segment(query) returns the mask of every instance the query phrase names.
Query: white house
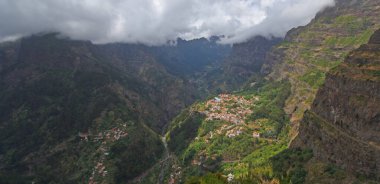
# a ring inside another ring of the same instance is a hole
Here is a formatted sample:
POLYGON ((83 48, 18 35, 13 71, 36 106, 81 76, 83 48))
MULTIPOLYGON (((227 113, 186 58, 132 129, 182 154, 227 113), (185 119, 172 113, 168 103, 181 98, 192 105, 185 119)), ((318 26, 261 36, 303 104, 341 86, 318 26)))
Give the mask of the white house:
POLYGON ((232 182, 234 178, 234 175, 231 173, 229 173, 227 177, 228 182, 232 182))
POLYGON ((255 138, 260 138, 260 133, 258 132, 253 132, 252 136, 255 138))

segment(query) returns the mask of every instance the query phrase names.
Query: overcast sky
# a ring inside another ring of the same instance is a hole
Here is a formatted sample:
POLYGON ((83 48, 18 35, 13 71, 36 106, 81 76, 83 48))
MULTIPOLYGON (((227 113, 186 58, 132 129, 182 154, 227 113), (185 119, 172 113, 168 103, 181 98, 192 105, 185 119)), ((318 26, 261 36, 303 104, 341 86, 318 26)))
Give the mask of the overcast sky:
POLYGON ((134 43, 138 42, 152 45, 163 44, 180 37, 184 39, 191 39, 216 35, 225 35, 224 43, 235 43, 244 41, 256 35, 272 36, 284 36, 287 31, 294 27, 307 24, 319 11, 328 6, 334 6, 334 0, 0 0, 0 41, 9 40, 22 36, 43 32, 59 32, 74 39, 81 39, 90 40, 96 43, 123 42, 134 43))

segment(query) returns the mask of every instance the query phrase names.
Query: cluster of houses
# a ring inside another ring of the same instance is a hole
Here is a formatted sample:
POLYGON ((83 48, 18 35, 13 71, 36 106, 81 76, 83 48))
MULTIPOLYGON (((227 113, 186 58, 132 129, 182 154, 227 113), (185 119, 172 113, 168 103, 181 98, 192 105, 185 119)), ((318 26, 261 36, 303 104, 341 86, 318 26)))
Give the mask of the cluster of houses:
POLYGON ((98 161, 93 169, 91 177, 89 179, 89 184, 97 184, 96 179, 103 177, 105 177, 108 173, 107 169, 106 171, 106 166, 104 162, 109 154, 108 150, 109 150, 107 143, 110 143, 106 141, 103 141, 101 145, 98 149, 97 152, 100 152, 101 154, 99 161, 98 161))
POLYGON ((94 169, 92 173, 92 175, 89 179, 89 184, 96 184, 97 182, 95 181, 95 177, 96 175, 104 177, 108 174, 108 170, 107 172, 106 167, 103 162, 98 162, 94 169))
POLYGON ((97 181, 102 180, 99 178, 104 178, 109 173, 106 169, 106 163, 105 165, 106 158, 109 154, 109 144, 114 142, 124 137, 128 136, 128 134, 126 130, 127 128, 126 124, 120 125, 122 126, 112 128, 112 129, 101 132, 95 135, 93 135, 90 133, 79 133, 78 136, 82 139, 80 140, 86 141, 101 142, 101 144, 97 150, 97 152, 101 155, 98 161, 94 167, 92 173, 91 178, 90 176, 88 184, 97 184, 97 181))
POLYGON ((226 132, 226 136, 230 138, 232 138, 240 135, 244 132, 242 127, 240 127, 238 128, 229 130, 226 132))
POLYGON ((181 182, 180 181, 181 175, 182 174, 181 167, 174 165, 173 164, 172 169, 173 171, 171 175, 170 173, 170 178, 168 182, 168 184, 173 184, 178 183, 177 181, 181 182))
POLYGON ((203 113, 207 116, 206 120, 222 120, 233 123, 234 124, 243 124, 247 116, 251 114, 253 111, 249 108, 252 104, 254 100, 248 100, 243 97, 229 94, 222 94, 217 97, 208 101, 207 101, 206 105, 207 109, 206 110, 201 113, 203 113))
POLYGON ((233 181, 234 177, 235 176, 231 173, 230 172, 227 176, 227 180, 229 183, 233 181))
POLYGON ((225 130, 229 130, 235 127, 237 125, 229 125, 229 126, 226 124, 225 124, 221 126, 221 128, 216 130, 216 133, 220 135, 221 135, 222 133, 223 135, 225 130))
POLYGON ((256 138, 260 138, 260 133, 256 131, 255 130, 252 134, 252 137, 256 138))
POLYGON ((89 179, 89 184, 97 184, 97 179, 98 181, 100 177, 101 178, 105 177, 108 173, 107 169, 106 171, 106 166, 104 162, 106 158, 104 157, 108 156, 109 153, 106 151, 108 150, 103 143, 102 144, 98 150, 99 151, 103 153, 93 169, 91 176, 89 179))
POLYGON ((103 132, 97 133, 99 134, 93 135, 90 131, 88 132, 80 132, 78 133, 78 137, 83 141, 92 141, 96 142, 103 141, 115 141, 119 140, 119 139, 127 136, 128 134, 126 131, 126 124, 123 124, 121 129, 116 127, 111 129, 112 130, 107 130, 103 132))
MULTIPOLYGON (((234 95, 228 94, 220 94, 220 95, 206 102, 206 109, 200 113, 206 114, 206 121, 218 120, 222 120, 233 124, 229 126, 224 124, 216 133, 221 134, 227 130, 225 134, 227 137, 232 138, 241 135, 244 131, 243 127, 235 128, 232 127, 238 126, 244 124, 248 116, 253 112, 250 107, 252 107, 253 103, 259 99, 256 97, 248 100, 241 96, 234 95)), ((252 136, 256 138, 260 137, 260 134, 257 132, 253 132, 252 136)))
POLYGON ((127 136, 129 134, 126 131, 119 128, 113 128, 110 130, 108 130, 102 133, 102 132, 97 135, 94 139, 94 140, 99 141, 109 141, 113 142, 119 140, 119 139, 127 136))

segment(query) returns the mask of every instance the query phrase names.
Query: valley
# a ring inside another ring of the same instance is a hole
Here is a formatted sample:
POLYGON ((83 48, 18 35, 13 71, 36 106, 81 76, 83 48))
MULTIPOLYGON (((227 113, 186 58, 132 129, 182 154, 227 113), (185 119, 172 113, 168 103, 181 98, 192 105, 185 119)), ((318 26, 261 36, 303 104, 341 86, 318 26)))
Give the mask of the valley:
POLYGON ((360 183, 371 184, 380 182, 380 86, 380 0, 335 0, 335 6, 329 6, 321 11, 307 24, 292 29, 282 38, 271 36, 255 36, 243 42, 230 45, 219 44, 225 36, 186 40, 179 38, 165 45, 146 45, 139 43, 96 43, 68 38, 58 33, 42 33, 23 37, 14 41, 0 42, 0 183, 80 183, 97 184, 120 183, 147 184, 245 184, 360 183))
POLYGON ((342 68, 343 76, 354 75, 357 80, 377 80, 375 76, 368 77, 369 73, 376 73, 376 65, 365 67, 368 62, 376 62, 375 53, 367 55, 358 50, 361 69, 350 69, 356 65, 341 63, 350 55, 353 50, 370 41, 375 42, 373 33, 378 27, 378 1, 370 1, 356 2, 336 1, 336 6, 319 13, 309 25, 290 30, 284 40, 268 52, 260 76, 252 75, 231 98, 236 100, 226 104, 223 98, 226 94, 222 92, 208 100, 196 104, 183 114, 179 115, 172 123, 174 127, 168 129, 169 145, 174 144, 171 150, 176 153, 182 163, 188 183, 226 183, 232 175, 236 183, 317 183, 321 181, 325 183, 376 183, 378 174, 369 172, 376 172, 379 150, 359 148, 361 141, 349 144, 349 139, 358 140, 357 136, 372 140, 369 147, 375 144, 379 109, 371 102, 367 106, 346 97, 352 95, 359 95, 360 101, 368 101, 370 95, 376 104, 376 88, 373 94, 364 94, 374 83, 363 86, 361 92, 342 86, 348 83, 355 85, 364 85, 345 79, 343 84, 330 85, 328 89, 332 91, 342 89, 353 92, 346 94, 335 95, 330 99, 323 99, 322 105, 334 100, 347 99, 330 105, 323 105, 317 110, 325 116, 330 112, 322 109, 331 109, 334 115, 328 115, 331 122, 336 122, 346 114, 354 114, 354 110, 336 110, 346 103, 348 108, 364 109, 359 113, 355 112, 357 118, 342 119, 339 123, 352 122, 350 125, 338 125, 344 127, 342 134, 340 129, 335 130, 329 125, 316 125, 320 116, 314 118, 309 111, 317 93, 325 83, 325 79, 331 82, 329 71, 342 68), (238 104, 242 100, 235 96, 240 93, 258 97, 257 101, 251 101, 249 106, 243 108, 249 115, 248 122, 238 104), (261 95, 273 93, 270 102, 264 103, 266 108, 258 108, 262 100, 269 100, 261 95), (278 82, 286 82, 288 89, 273 87, 278 82), (366 123, 362 124, 356 122, 369 111, 371 115, 366 116, 366 123), (335 144, 346 145, 346 148, 335 148, 335 144), (197 133, 185 133, 185 130, 198 130, 197 133), (364 131, 355 136, 351 135, 360 130, 364 131), (340 139, 336 134, 346 138, 348 132, 347 140, 340 139), (275 98, 282 93, 281 100, 275 98), (259 138, 256 142, 252 141, 253 137, 259 138), (359 157, 352 156, 356 154, 363 155, 359 157), (355 161, 364 165, 355 165, 355 161), (301 137, 304 143, 298 142, 301 137), (198 128, 190 127, 189 123, 198 128), (371 132, 369 126, 373 126, 371 132), (360 171, 359 167, 365 167, 360 171), (308 141, 312 137, 316 138, 308 141), (320 131, 319 126, 323 127, 320 131))

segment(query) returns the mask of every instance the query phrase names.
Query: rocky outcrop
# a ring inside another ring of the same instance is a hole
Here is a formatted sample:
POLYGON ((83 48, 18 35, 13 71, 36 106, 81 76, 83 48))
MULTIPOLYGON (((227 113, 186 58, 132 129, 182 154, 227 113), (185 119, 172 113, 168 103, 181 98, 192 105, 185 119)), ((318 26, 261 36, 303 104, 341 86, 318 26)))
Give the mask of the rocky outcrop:
POLYGON ((347 57, 344 63, 335 68, 327 74, 325 83, 318 92, 315 100, 310 111, 306 112, 300 126, 299 133, 293 142, 292 147, 312 148, 315 156, 318 160, 335 164, 353 173, 360 173, 375 178, 380 179, 380 75, 380 29, 370 39, 369 43, 350 53, 347 57))

